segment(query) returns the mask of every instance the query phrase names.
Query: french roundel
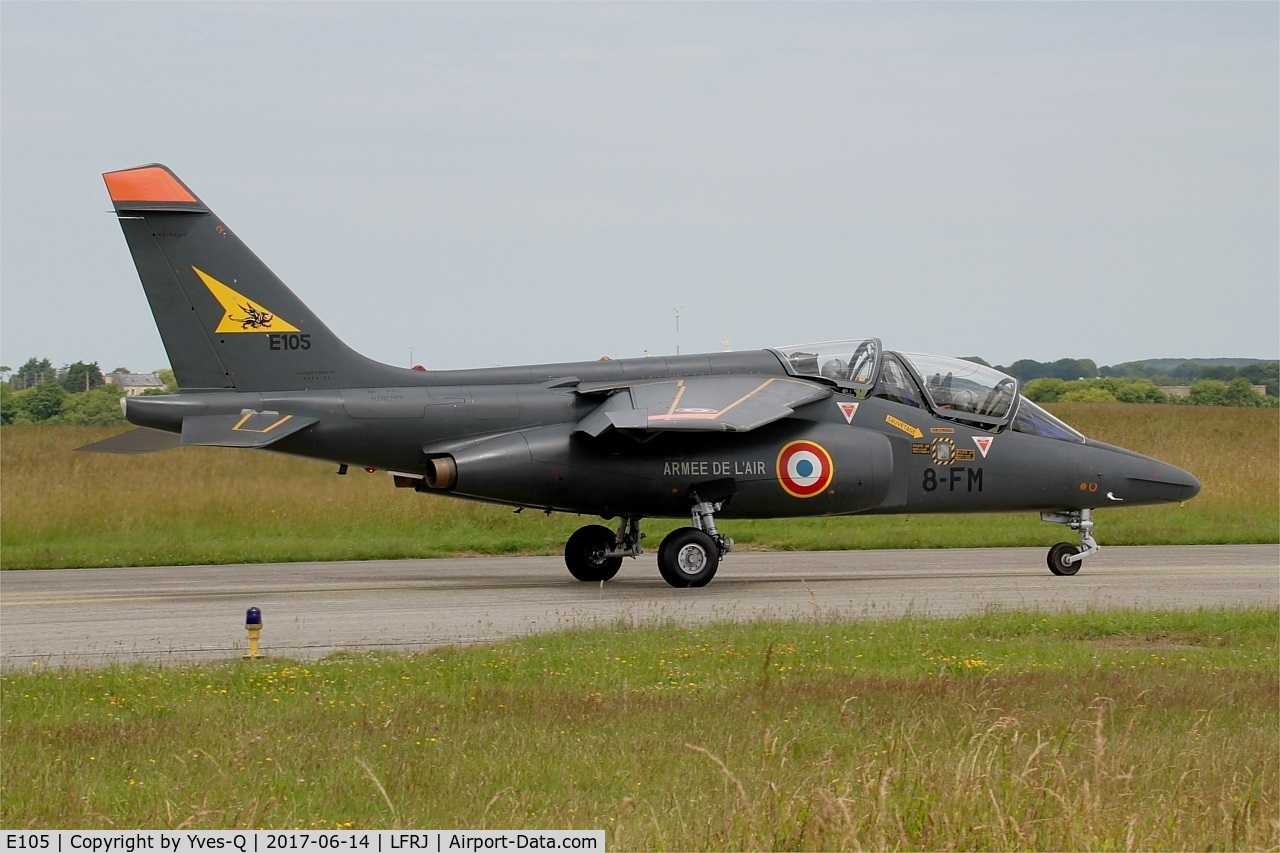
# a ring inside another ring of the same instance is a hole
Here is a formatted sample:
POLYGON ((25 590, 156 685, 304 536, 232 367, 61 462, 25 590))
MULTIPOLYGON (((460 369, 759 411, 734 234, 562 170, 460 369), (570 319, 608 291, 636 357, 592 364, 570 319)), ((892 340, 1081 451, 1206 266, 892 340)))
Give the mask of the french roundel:
POLYGON ((820 445, 807 439, 789 443, 780 451, 777 461, 777 475, 782 488, 790 495, 800 498, 813 497, 825 491, 833 480, 834 466, 830 454, 820 445))

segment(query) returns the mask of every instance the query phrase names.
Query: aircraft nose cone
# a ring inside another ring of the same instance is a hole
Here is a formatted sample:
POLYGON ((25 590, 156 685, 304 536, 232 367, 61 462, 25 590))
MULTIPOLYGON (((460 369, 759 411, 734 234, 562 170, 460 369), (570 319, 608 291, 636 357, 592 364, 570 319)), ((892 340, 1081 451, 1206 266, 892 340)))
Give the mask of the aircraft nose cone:
POLYGON ((1182 469, 1174 469, 1181 478, 1175 485, 1183 490, 1183 494, 1178 500, 1184 501, 1192 498, 1196 496, 1200 493, 1202 487, 1200 481, 1192 474, 1182 469))
POLYGON ((1132 466, 1126 477, 1130 487, 1141 493, 1143 501, 1156 501, 1181 502, 1195 497, 1201 490, 1201 484, 1197 478, 1189 472, 1175 466, 1152 459, 1146 458, 1132 466))

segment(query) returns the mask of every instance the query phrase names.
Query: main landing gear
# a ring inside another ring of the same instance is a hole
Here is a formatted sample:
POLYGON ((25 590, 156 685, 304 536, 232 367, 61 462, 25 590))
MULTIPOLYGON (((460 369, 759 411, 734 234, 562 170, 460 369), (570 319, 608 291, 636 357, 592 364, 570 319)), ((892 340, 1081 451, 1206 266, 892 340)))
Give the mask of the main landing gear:
MULTIPOLYGON (((703 501, 694 492, 691 516, 692 526, 677 528, 665 537, 658 551, 658 564, 661 575, 670 586, 681 588, 705 586, 714 577, 722 557, 732 549, 733 540, 720 534, 715 526, 714 514, 722 508, 724 501, 703 501)), ((600 582, 612 579, 619 571, 623 557, 636 557, 643 553, 639 516, 620 519, 616 532, 601 525, 590 525, 580 528, 569 538, 565 550, 566 567, 575 579, 587 582, 600 582)))
POLYGON ((1042 521, 1064 524, 1071 529, 1077 531, 1080 545, 1078 546, 1065 542, 1056 543, 1049 551, 1047 557, 1048 566, 1053 575, 1064 576, 1076 575, 1083 560, 1101 549, 1092 536, 1093 522, 1089 508, 1061 513, 1041 512, 1042 521))
POLYGON ((644 537, 640 530, 640 517, 628 517, 620 520, 616 533, 603 525, 590 525, 580 528, 571 535, 566 545, 564 556, 567 568, 573 577, 583 582, 602 582, 612 579, 620 569, 623 556, 635 557, 644 552, 640 544, 644 537))
POLYGON ((658 553, 658 564, 660 572, 669 585, 680 588, 705 586, 715 575, 721 558, 732 549, 733 540, 720 534, 715 526, 714 513, 722 508, 723 502, 701 501, 695 492, 691 516, 692 526, 675 529, 664 539, 658 553))

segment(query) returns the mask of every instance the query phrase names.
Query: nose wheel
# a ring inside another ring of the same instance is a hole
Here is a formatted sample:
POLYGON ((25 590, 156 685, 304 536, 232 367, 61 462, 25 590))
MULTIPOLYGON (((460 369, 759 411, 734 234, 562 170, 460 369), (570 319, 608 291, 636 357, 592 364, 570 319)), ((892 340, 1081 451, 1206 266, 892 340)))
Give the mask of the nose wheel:
POLYGON ((1073 561, 1069 558, 1078 557, 1082 549, 1075 545, 1065 542, 1060 542, 1051 547, 1047 556, 1048 567, 1053 574, 1059 576, 1066 576, 1075 575, 1079 570, 1082 562, 1078 559, 1073 561))
POLYGON ((1048 569, 1056 576, 1074 576, 1079 570, 1084 559, 1099 551, 1100 547, 1092 535, 1094 524, 1091 518, 1091 510, 1087 508, 1063 513, 1041 513, 1042 521, 1060 523, 1077 532, 1080 543, 1079 547, 1067 542, 1056 543, 1047 554, 1048 569))

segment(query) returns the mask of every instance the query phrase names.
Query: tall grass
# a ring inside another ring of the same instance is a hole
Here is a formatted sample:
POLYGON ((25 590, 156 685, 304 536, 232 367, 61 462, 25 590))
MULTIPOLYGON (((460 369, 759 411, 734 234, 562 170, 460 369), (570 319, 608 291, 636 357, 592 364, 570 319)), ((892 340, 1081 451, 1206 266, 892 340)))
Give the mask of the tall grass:
POLYGON ((262 661, 163 669, 143 667, 3 674, 4 770, 0 799, 4 827, 287 828, 605 828, 611 849, 1265 849, 1280 845, 1280 681, 1274 609, 1191 613, 1116 611, 1076 614, 991 613, 962 619, 767 623, 573 632, 412 656, 334 656, 318 662, 262 661))
MULTIPOLYGON (((389 477, 356 471, 337 478, 331 465, 261 452, 189 447, 157 454, 127 457, 73 452, 73 448, 119 431, 101 428, 8 426, 0 429, 0 562, 4 568, 193 564, 285 560, 394 558, 471 554, 558 553, 571 531, 586 521, 577 516, 547 516, 393 489, 389 477)), ((1183 507, 1127 509, 1096 514, 1102 544, 1280 542, 1280 410, 1093 404, 1061 405, 1055 411, 1090 436, 1150 454, 1192 471, 1205 484, 1203 494, 1183 507)), ((764 549, 816 549, 1046 545, 1062 538, 1062 530, 1028 514, 985 516, 902 516, 771 521, 725 521, 722 526, 742 547, 764 549)), ((683 521, 646 521, 650 544, 683 521)))

